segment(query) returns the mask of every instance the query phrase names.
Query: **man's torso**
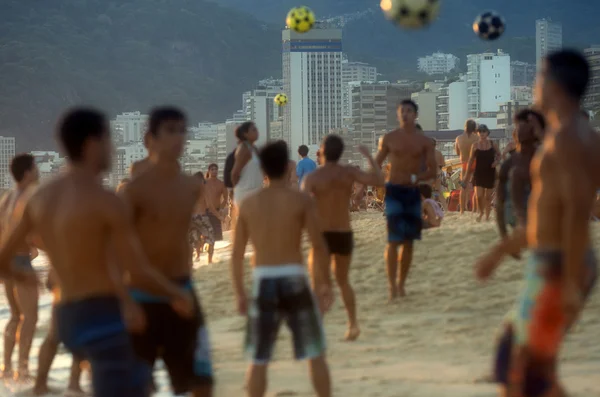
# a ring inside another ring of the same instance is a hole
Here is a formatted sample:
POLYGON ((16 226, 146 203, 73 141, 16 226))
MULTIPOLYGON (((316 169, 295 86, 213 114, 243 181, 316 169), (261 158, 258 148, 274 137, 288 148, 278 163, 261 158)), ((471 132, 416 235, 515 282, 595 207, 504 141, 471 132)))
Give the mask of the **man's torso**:
POLYGON ((223 201, 223 196, 226 195, 225 190, 225 186, 223 182, 216 178, 210 178, 206 180, 206 186, 205 193, 207 204, 212 205, 215 210, 219 210, 223 201))
POLYGON ((388 156, 390 167, 388 182, 394 184, 406 185, 411 184, 410 180, 412 174, 418 174, 422 172, 423 160, 425 158, 427 148, 430 143, 430 139, 417 133, 411 134, 407 133, 400 129, 388 133, 385 137, 385 144, 387 145, 389 152, 388 156))

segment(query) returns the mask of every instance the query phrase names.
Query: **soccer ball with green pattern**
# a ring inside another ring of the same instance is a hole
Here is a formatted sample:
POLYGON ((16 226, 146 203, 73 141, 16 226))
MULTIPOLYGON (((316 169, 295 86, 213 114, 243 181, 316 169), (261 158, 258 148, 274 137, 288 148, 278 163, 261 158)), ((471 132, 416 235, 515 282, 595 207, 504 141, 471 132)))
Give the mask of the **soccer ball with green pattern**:
POLYGON ((299 6, 291 9, 287 15, 286 22, 287 27, 292 30, 298 33, 305 33, 312 29, 315 23, 316 18, 314 12, 309 8, 305 6, 299 6))
POLYGON ((412 29, 417 29, 422 28, 428 25, 438 17, 441 0, 381 0, 380 6, 385 14, 386 18, 399 25, 405 28, 412 29))
POLYGON ((278 106, 283 106, 287 104, 288 102, 288 98, 286 94, 280 93, 275 96, 274 101, 278 106))

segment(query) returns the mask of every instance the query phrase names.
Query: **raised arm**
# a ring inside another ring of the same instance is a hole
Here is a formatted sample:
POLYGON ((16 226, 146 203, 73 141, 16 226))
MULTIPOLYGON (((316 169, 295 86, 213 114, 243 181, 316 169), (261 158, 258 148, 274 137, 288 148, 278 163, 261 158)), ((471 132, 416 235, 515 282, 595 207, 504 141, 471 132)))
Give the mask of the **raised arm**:
POLYGON ((233 185, 236 186, 240 179, 242 171, 246 164, 251 160, 252 154, 249 148, 245 145, 240 145, 235 153, 235 159, 234 164, 231 175, 233 185))
POLYGON ((369 163, 370 168, 369 172, 365 172, 357 168, 350 167, 354 180, 364 186, 383 186, 385 182, 383 173, 380 166, 373 158, 369 152, 368 148, 361 145, 358 149, 361 154, 366 158, 369 163))
POLYGON ((375 158, 375 162, 380 169, 381 169, 383 163, 387 157, 389 153, 389 149, 387 145, 387 141, 386 138, 387 134, 385 135, 379 139, 378 147, 378 151, 375 158))

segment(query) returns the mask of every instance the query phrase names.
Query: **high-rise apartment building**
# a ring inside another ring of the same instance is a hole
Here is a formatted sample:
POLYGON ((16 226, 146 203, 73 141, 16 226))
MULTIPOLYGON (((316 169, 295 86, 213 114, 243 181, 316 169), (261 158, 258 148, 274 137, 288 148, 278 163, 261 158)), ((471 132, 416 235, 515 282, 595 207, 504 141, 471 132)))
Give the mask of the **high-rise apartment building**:
POLYGON ((511 86, 532 86, 535 78, 536 70, 535 65, 524 62, 518 61, 513 61, 510 63, 511 73, 511 86))
POLYGON ((348 120, 350 125, 352 114, 351 92, 352 86, 355 86, 361 82, 377 82, 377 68, 362 62, 351 62, 346 59, 342 60, 342 116, 344 120, 348 120))
POLYGON ((128 112, 117 115, 115 119, 110 122, 112 130, 121 134, 122 143, 126 144, 132 142, 142 142, 144 134, 147 127, 148 115, 142 114, 138 111, 135 112, 128 112))
POLYGON ((418 106, 418 122, 425 131, 434 131, 438 129, 437 120, 437 98, 440 93, 440 90, 444 84, 440 82, 426 82, 422 91, 412 93, 411 98, 418 106))
POLYGON ((133 142, 116 148, 113 158, 113 164, 109 178, 110 185, 117 186, 123 178, 128 176, 131 165, 135 162, 144 159, 148 154, 147 150, 142 142, 133 142))
POLYGON ((540 19, 536 21, 536 65, 539 70, 542 59, 549 53, 562 48, 562 24, 554 22, 549 19, 540 19))
POLYGON ((4 137, 0 136, 0 189, 9 189, 13 185, 13 181, 12 176, 9 169, 11 161, 15 155, 15 148, 16 146, 14 137, 4 137))
POLYGON ((259 132, 259 137, 257 144, 263 144, 271 139, 270 123, 283 115, 283 108, 274 103, 274 99, 276 95, 283 92, 283 80, 269 80, 267 81, 262 81, 256 89, 248 92, 243 95, 246 99, 244 110, 248 119, 254 121, 259 132))
POLYGON ((292 154, 302 144, 309 146, 311 154, 314 154, 323 136, 327 134, 332 130, 342 127, 342 30, 325 23, 317 23, 312 30, 304 34, 300 34, 288 29, 282 31, 282 65, 284 85, 284 91, 288 96, 289 102, 284 108, 284 115, 283 136, 290 146, 292 154))
POLYGON ((589 63, 591 75, 586 95, 584 99, 584 108, 588 111, 594 112, 594 114, 600 111, 600 46, 595 46, 584 50, 584 53, 589 63))
POLYGON ((438 52, 431 54, 425 57, 418 58, 418 70, 422 72, 426 73, 430 75, 443 75, 448 73, 454 69, 459 66, 460 60, 459 58, 452 54, 449 54, 438 52))
POLYGON ((467 104, 467 85, 466 76, 462 75, 458 80, 450 82, 440 88, 440 92, 437 98, 437 112, 438 130, 453 130, 462 129, 469 114, 467 104))
POLYGON ((496 114, 499 110, 499 104, 511 100, 511 78, 510 56, 500 50, 496 53, 471 54, 467 56, 467 100, 469 117, 477 120, 482 119, 480 123, 488 123, 490 128, 495 128, 496 118, 496 114))
POLYGON ((502 129, 506 131, 506 136, 509 137, 511 136, 513 125, 513 119, 516 114, 522 110, 528 108, 532 103, 528 101, 514 101, 512 100, 507 102, 500 104, 500 108, 497 117, 497 129, 502 129))

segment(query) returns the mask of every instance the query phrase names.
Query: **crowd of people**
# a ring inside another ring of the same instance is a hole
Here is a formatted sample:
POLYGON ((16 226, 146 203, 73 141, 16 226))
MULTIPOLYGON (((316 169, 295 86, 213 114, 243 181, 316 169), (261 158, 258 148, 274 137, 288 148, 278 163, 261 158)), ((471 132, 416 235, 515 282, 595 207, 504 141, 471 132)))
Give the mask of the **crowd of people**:
MULTIPOLYGON (((210 164, 207 174, 184 175, 179 164, 186 140, 186 117, 178 108, 162 107, 152 110, 145 140, 149 156, 131 167, 131 175, 113 192, 102 187, 101 176, 111 164, 111 136, 106 116, 95 109, 79 108, 68 111, 59 122, 56 136, 67 157, 69 169, 49 182, 37 187, 38 172, 32 155, 16 155, 10 167, 17 186, 0 203, 3 222, 0 268, 12 314, 5 331, 3 377, 13 377, 12 353, 18 337, 19 357, 16 378, 27 379, 29 352, 37 323, 38 279, 31 263, 39 248, 47 254, 51 267, 46 285, 54 294, 51 326, 40 352, 34 393, 47 393, 48 372, 60 342, 74 355, 69 390, 79 392, 80 363, 89 362, 95 397, 143 397, 152 393, 152 370, 157 359, 163 359, 175 395, 212 396, 214 380, 207 326, 192 280, 192 253, 207 250, 210 262, 224 222, 231 217, 233 232, 231 275, 236 307, 247 320, 245 349, 250 359, 245 390, 250 397, 266 395, 267 371, 282 320, 291 331, 295 358, 308 360, 311 380, 317 397, 333 395, 322 319, 333 303, 333 277, 337 284, 349 319, 345 339, 355 341, 361 334, 355 295, 349 278, 354 242, 350 213, 357 195, 368 186, 382 189, 388 241, 384 252, 390 302, 407 295, 406 283, 416 244, 425 228, 440 227, 446 208, 434 194, 441 191, 444 158, 417 125, 418 106, 408 99, 398 105, 399 128, 382 136, 375 159, 365 147, 358 148, 370 166, 368 171, 340 163, 345 142, 338 135, 325 136, 314 163, 304 145, 297 150, 301 159, 295 164, 284 141, 270 142, 259 149, 256 145, 259 132, 253 122, 245 122, 235 130, 239 144, 226 161, 223 181, 218 180, 218 165, 210 164), (248 293, 244 283, 244 260, 247 243, 253 244, 252 287, 248 293), (310 239, 308 266, 303 265, 303 232, 310 239)), ((515 117, 514 150, 500 166, 503 155, 489 137, 489 129, 470 120, 455 145, 462 167, 460 213, 467 208, 469 184, 474 184, 478 219, 490 218, 492 191, 497 188, 496 212, 501 238, 475 264, 476 277, 486 281, 507 254, 519 258, 524 249, 530 249, 524 290, 504 324, 492 377, 501 385, 500 397, 566 397, 557 373, 557 355, 565 334, 576 320, 597 278, 596 262, 591 247, 589 223, 600 181, 600 138, 579 109, 589 78, 589 66, 582 54, 564 49, 546 57, 536 80, 536 109, 521 110, 515 117)))

